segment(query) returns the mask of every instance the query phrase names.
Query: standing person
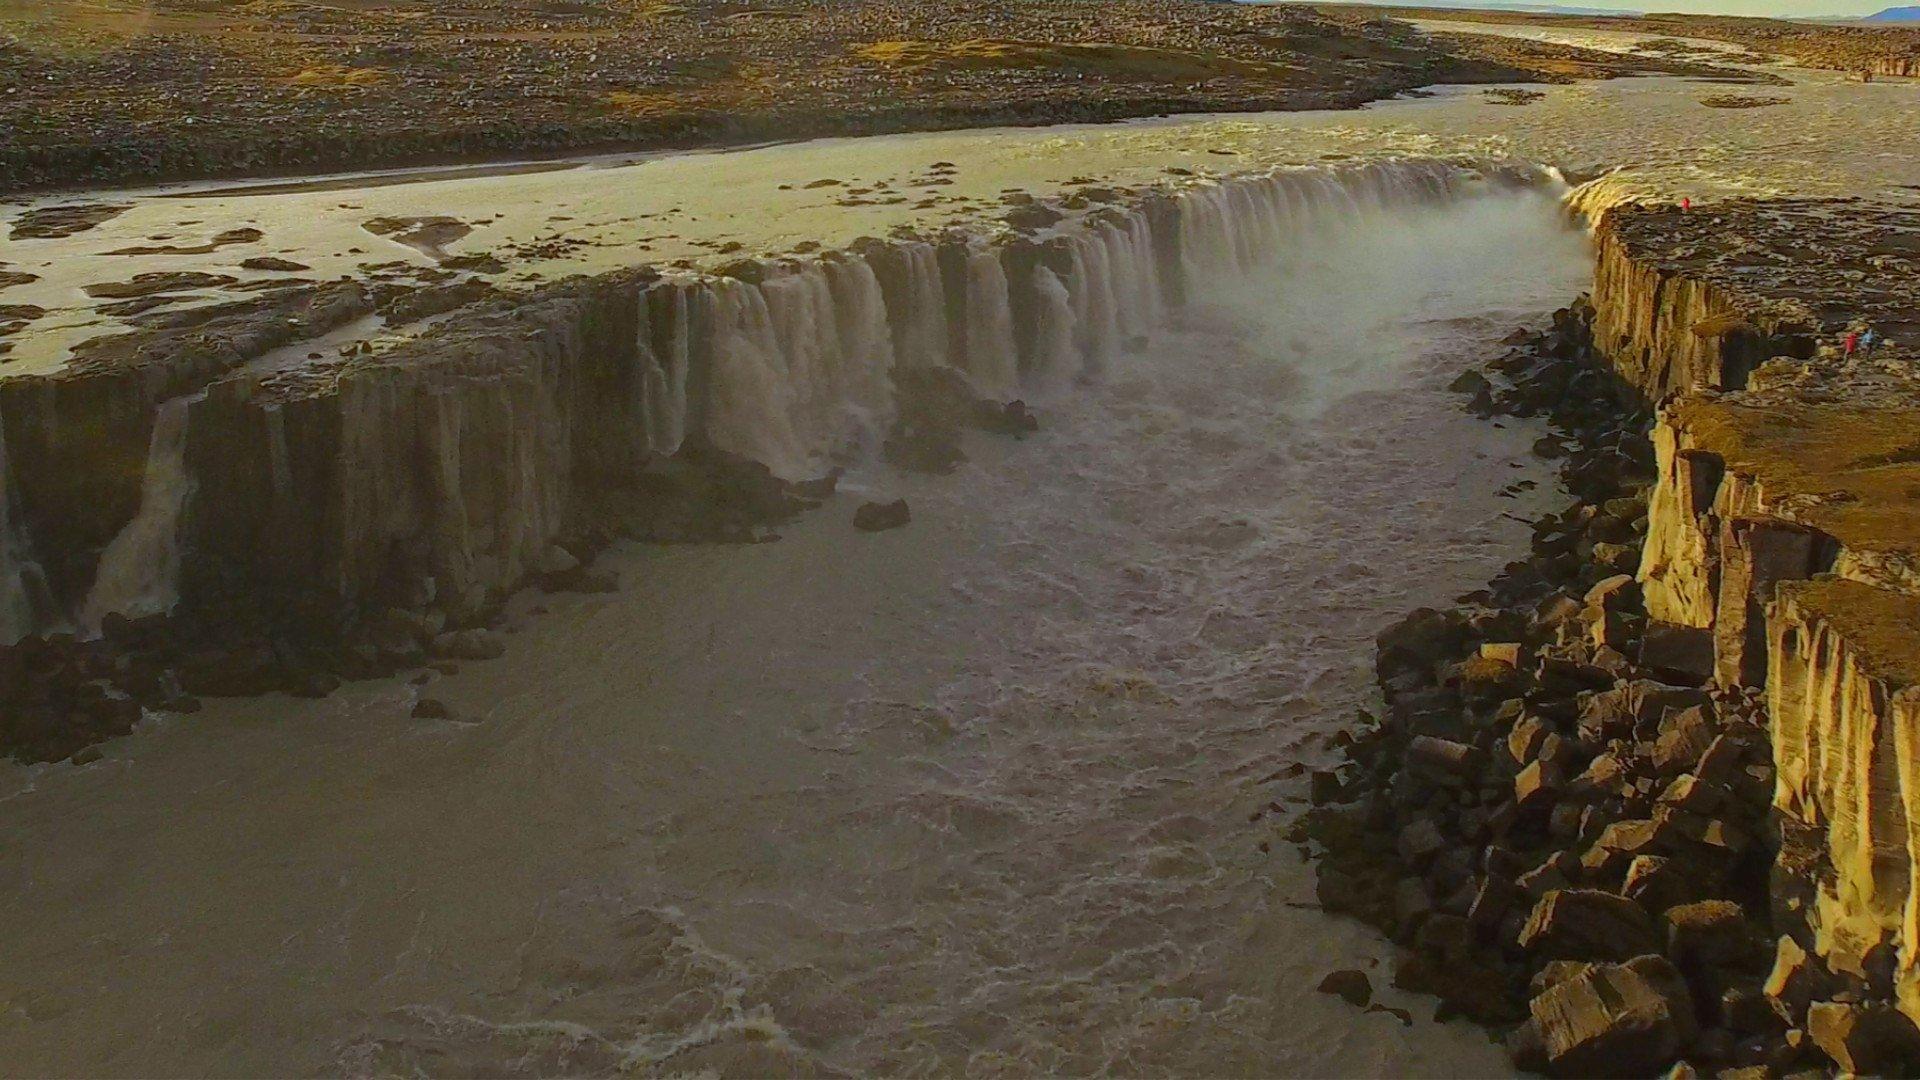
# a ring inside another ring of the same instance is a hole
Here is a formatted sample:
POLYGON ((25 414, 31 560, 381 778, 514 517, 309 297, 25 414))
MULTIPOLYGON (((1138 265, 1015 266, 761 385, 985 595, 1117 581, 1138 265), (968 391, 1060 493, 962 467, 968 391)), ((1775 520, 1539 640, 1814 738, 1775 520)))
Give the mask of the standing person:
POLYGON ((1849 331, 1844 340, 1843 359, 1852 359, 1859 347, 1861 335, 1859 331, 1849 331))
POLYGON ((1681 203, 1681 207, 1683 211, 1690 211, 1692 206, 1690 197, 1683 196, 1681 203))
POLYGON ((1860 342, 1863 355, 1870 354, 1881 339, 1875 330, 1868 328, 1861 336, 1860 342))

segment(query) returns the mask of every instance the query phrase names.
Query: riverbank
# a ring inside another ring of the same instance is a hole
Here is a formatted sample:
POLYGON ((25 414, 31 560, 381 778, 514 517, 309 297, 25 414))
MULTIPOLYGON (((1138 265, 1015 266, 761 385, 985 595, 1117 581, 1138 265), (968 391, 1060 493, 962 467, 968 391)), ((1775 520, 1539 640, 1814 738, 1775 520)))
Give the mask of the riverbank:
POLYGON ((1454 611, 1421 611, 1380 639, 1379 673, 1388 711, 1355 744, 1355 773, 1315 784, 1322 802, 1301 833, 1327 846, 1320 897, 1381 927, 1411 948, 1395 984, 1432 991, 1450 1008, 1507 1031, 1516 1066, 1553 1075, 1650 1074, 1682 1059, 1690 1068, 1899 1072, 1920 1057, 1910 910, 1913 829, 1898 717, 1920 653, 1910 542, 1912 365, 1911 215, 1872 203, 1757 202, 1698 209, 1617 207, 1603 217, 1595 301, 1459 386, 1482 414, 1550 414, 1571 446, 1546 445, 1580 503, 1535 522, 1534 552, 1454 611), (1869 354, 1846 355, 1843 338, 1870 328, 1890 341, 1869 354))
POLYGON ((1712 75, 1711 65, 1659 57, 1633 59, 1537 45, 1444 43, 1368 13, 1323 14, 1304 7, 1193 3, 1183 0, 915 5, 890 0, 654 3, 491 0, 450 12, 429 3, 220 7, 175 0, 123 5, 113 1, 0 21, 0 193, 210 178, 308 174, 370 168, 968 127, 1092 122, 1181 113, 1351 108, 1431 84, 1508 82, 1637 72, 1712 75))

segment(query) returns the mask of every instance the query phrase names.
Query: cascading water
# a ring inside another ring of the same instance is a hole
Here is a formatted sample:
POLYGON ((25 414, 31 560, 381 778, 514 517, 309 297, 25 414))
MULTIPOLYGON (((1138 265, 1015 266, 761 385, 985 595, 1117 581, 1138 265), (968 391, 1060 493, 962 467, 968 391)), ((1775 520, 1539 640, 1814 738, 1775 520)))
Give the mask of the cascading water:
POLYGON ((106 615, 144 616, 169 611, 178 600, 182 516, 195 484, 185 462, 189 417, 197 396, 166 401, 158 410, 150 441, 139 509, 133 521, 121 531, 103 552, 93 585, 82 609, 80 623, 88 632, 97 633, 106 615))
MULTIPOLYGON (((664 342, 655 343, 651 319, 641 318, 636 351, 643 368, 640 409, 645 429, 646 449, 652 454, 671 455, 680 448, 685 438, 687 421, 687 382, 690 364, 688 341, 684 334, 669 334, 664 342)), ((688 313, 688 301, 684 290, 673 290, 666 294, 669 307, 664 314, 669 326, 685 325, 688 313)))
POLYGON ((1012 313, 1007 278, 998 254, 988 249, 971 252, 966 265, 966 309, 967 313, 965 369, 976 390, 987 396, 1005 399, 1019 396, 1018 352, 1015 345, 1012 313))
POLYGON ((29 560, 23 550, 24 546, 13 522, 10 472, 7 455, 4 425, 0 425, 0 645, 9 644, 28 634, 34 627, 34 614, 27 582, 29 560))
MULTIPOLYGON (((418 376, 342 383, 339 432, 288 429, 295 421, 269 401, 252 421, 222 420, 227 430, 252 425, 260 441, 234 476, 202 476, 213 503, 268 488, 281 509, 321 496, 299 488, 289 444, 300 443, 302 460, 338 459, 339 534, 289 537, 309 566, 330 558, 339 572, 319 575, 351 597, 372 586, 390 551, 429 535, 436 571, 459 583, 463 597, 510 591, 568 521, 571 492, 565 459, 571 445, 595 446, 626 465, 672 453, 694 436, 794 480, 818 476, 876 438, 892 421, 894 367, 952 364, 982 396, 1003 401, 1060 391, 1144 344, 1179 305, 1192 303, 1254 271, 1280 267, 1305 240, 1382 209, 1431 203, 1489 190, 1556 183, 1543 169, 1402 161, 1201 181, 1132 206, 1107 204, 1018 238, 949 233, 936 242, 911 238, 861 244, 854 251, 766 262, 732 277, 672 277, 620 295, 636 337, 628 350, 589 350, 587 323, 600 315, 577 305, 537 336, 491 334, 483 354, 540 390, 510 403, 503 382, 418 376), (435 420, 412 436, 438 448, 443 473, 428 486, 383 471, 401 442, 393 425, 435 420), (632 367, 598 374, 587 384, 627 386, 637 402, 571 397, 569 373, 608 363, 632 367), (502 474, 459 464, 495 444, 514 460, 512 492, 488 489, 502 474), (616 405, 625 421, 609 430, 594 410, 616 405), (594 437, 574 442, 569 426, 595 423, 594 437), (433 400, 406 406, 401 396, 419 393, 433 400), (596 442, 608 435, 628 443, 616 449, 596 442)), ((103 552, 99 577, 88 593, 28 603, 30 535, 11 538, 2 617, 13 626, 77 611, 90 626, 112 610, 155 611, 173 603, 181 501, 191 483, 167 464, 178 442, 155 442, 138 513, 103 552)), ((191 414, 175 408, 156 422, 155 439, 179 441, 191 414)), ((420 364, 394 363, 393 374, 448 365, 448 355, 422 348, 420 364)), ((289 553, 283 548, 257 557, 270 563, 289 553)))
POLYGON ((864 262, 816 261, 770 277, 756 286, 740 282, 718 282, 713 287, 714 310, 712 394, 708 415, 709 433, 719 447, 766 464, 777 475, 795 480, 820 473, 827 455, 857 441, 891 418, 892 337, 878 281, 864 262))

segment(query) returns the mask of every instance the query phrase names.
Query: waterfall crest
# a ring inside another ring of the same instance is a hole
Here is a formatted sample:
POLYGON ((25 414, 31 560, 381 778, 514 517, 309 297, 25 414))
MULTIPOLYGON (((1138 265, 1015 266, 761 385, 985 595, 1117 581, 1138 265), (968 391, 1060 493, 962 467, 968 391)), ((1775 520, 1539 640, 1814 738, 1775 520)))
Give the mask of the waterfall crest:
POLYGON ((208 551, 241 576, 280 588, 322 589, 354 601, 373 594, 402 550, 410 573, 437 578, 451 618, 470 618, 519 583, 554 540, 589 516, 600 489, 696 443, 755 461, 785 480, 814 478, 875 443, 895 418, 895 369, 951 366, 983 397, 1000 401, 1058 393, 1119 363, 1182 308, 1254 270, 1282 264, 1303 237, 1347 226, 1366 214, 1520 188, 1565 187, 1554 173, 1524 166, 1406 160, 1202 180, 1081 208, 1047 229, 864 240, 847 251, 735 264, 726 276, 611 274, 531 293, 507 316, 475 310, 322 380, 245 383, 239 374, 213 383, 193 409, 182 399, 159 406, 144 477, 113 480, 139 486, 138 510, 100 554, 96 575, 82 595, 45 596, 28 553, 37 546, 0 490, 0 633, 11 639, 69 617, 95 630, 106 614, 165 611, 179 599, 179 563, 208 551), (186 455, 189 431, 205 427, 212 450, 186 455))

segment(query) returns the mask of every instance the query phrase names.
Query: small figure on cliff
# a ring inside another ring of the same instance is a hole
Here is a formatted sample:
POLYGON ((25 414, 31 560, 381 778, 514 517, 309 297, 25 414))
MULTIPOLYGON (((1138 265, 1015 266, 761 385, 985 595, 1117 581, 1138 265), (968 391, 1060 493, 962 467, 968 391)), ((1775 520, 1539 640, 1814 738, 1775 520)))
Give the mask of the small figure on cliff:
POLYGON ((1853 359, 1860 345, 1861 335, 1860 331, 1850 331, 1844 339, 1843 354, 1844 359, 1853 359))
POLYGON ((1683 196, 1681 200, 1681 208, 1683 212, 1690 211, 1692 206, 1690 197, 1683 196))
POLYGON ((1860 340, 1861 351, 1863 355, 1870 354, 1881 339, 1875 330, 1869 328, 1862 333, 1860 340))

